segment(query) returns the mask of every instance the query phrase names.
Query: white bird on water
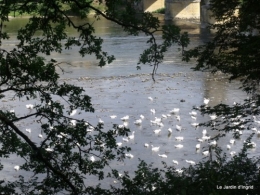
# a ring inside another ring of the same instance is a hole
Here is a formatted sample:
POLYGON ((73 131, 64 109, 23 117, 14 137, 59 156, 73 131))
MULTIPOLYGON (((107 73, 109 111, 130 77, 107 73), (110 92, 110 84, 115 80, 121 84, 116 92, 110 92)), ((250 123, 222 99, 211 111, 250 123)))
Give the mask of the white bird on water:
POLYGON ((227 145, 227 149, 230 150, 231 148, 231 146, 229 145, 227 145))
POLYGON ((162 113, 162 118, 167 118, 167 115, 163 114, 162 113))
POLYGON ((77 112, 77 110, 75 108, 70 114, 70 116, 72 116, 76 114, 77 112))
POLYGON ((150 109, 151 113, 154 114, 155 114, 155 109, 150 109))
POLYGON ((191 124, 192 126, 198 128, 196 127, 200 124, 198 123, 193 123, 191 124))
POLYGON ((180 109, 179 108, 175 108, 169 112, 172 114, 175 114, 179 112, 180 109))
POLYGON ((70 120, 70 125, 75 126, 76 126, 77 121, 75 120, 70 120))
POLYGON ((172 129, 170 128, 168 128, 168 132, 171 134, 172 133, 172 129))
POLYGON ((194 116, 192 116, 190 117, 194 120, 198 119, 194 116))
POLYGON ((192 111, 188 113, 192 116, 196 116, 197 114, 197 112, 196 111, 192 111))
POLYGON ((122 142, 118 142, 115 144, 119 147, 123 146, 122 145, 122 142))
POLYGON ((94 156, 92 156, 89 158, 91 162, 94 162, 95 160, 94 156))
POLYGON ((129 158, 133 158, 135 156, 130 153, 126 153, 125 156, 129 158))
POLYGON ((127 115, 123 117, 120 119, 123 121, 129 120, 129 115, 127 115))
POLYGON ((144 147, 148 147, 147 148, 150 146, 148 145, 150 144, 146 143, 145 142, 144 147))
POLYGON ((141 119, 137 119, 134 123, 136 125, 141 125, 142 121, 141 119))
POLYGON ((210 136, 204 136, 206 135, 202 136, 202 140, 205 140, 203 141, 208 140, 210 139, 210 136))
POLYGON ((204 104, 207 105, 209 103, 210 99, 204 98, 204 104))
POLYGON ((178 114, 176 117, 177 121, 180 121, 180 116, 178 114))
POLYGON ((215 120, 217 117, 217 115, 213 114, 214 115, 209 115, 209 116, 211 120, 215 120))
POLYGON ((130 139, 134 139, 135 130, 134 132, 133 130, 132 135, 129 135, 128 138, 130 139))
POLYGON ((167 155, 166 154, 162 154, 162 155, 159 154, 157 155, 163 158, 167 158, 167 155))
POLYGON ((53 149, 49 147, 45 149, 46 151, 51 152, 53 151, 53 149))
POLYGON ((14 167, 15 171, 18 171, 20 168, 21 167, 17 165, 15 166, 14 167))
POLYGON ((161 146, 155 147, 152 145, 151 144, 152 150, 152 151, 156 152, 159 151, 160 147, 161 146))
POLYGON ((114 119, 118 116, 114 115, 111 115, 110 118, 112 119, 114 119))
POLYGON ((122 139, 124 142, 128 142, 130 140, 127 138, 123 138, 122 139))
POLYGON ((178 141, 183 141, 184 138, 179 136, 180 137, 176 137, 174 138, 178 141))
POLYGON ((183 170, 179 169, 176 169, 176 171, 178 174, 182 174, 183 170))
POLYGON ((235 142, 234 138, 233 140, 232 138, 230 141, 231 144, 234 144, 235 142))
POLYGON ((104 122, 100 117, 99 120, 99 124, 104 124, 104 122))
POLYGON ((172 160, 173 163, 178 165, 178 161, 174 160, 172 160))
POLYGON ((202 134, 205 135, 207 134, 207 130, 205 129, 203 129, 202 134))
POLYGON ((31 133, 31 129, 26 129, 26 132, 31 133))
POLYGON ((182 129, 182 127, 178 125, 176 125, 176 129, 179 131, 183 130, 182 129))
POLYGON ((209 153, 209 151, 206 151, 202 152, 203 155, 207 156, 209 153))
POLYGON ((196 144, 196 149, 199 150, 200 148, 200 144, 196 144))
POLYGON ((140 118, 143 120, 145 117, 142 115, 140 115, 140 118))
POLYGON ((216 140, 213 141, 208 144, 211 146, 216 146, 217 144, 216 140))
POLYGON ((149 100, 152 101, 153 101, 153 98, 152 97, 148 97, 149 100))
POLYGON ((179 145, 173 145, 177 148, 183 148, 183 145, 181 144, 177 144, 179 145))
POLYGON ((156 134, 159 134, 161 131, 161 129, 159 129, 152 131, 156 134))
POLYGON ((186 160, 186 162, 192 165, 193 165, 197 164, 195 162, 190 160, 186 160))
POLYGON ((26 107, 28 109, 33 109, 34 107, 34 105, 32 104, 27 104, 26 107))

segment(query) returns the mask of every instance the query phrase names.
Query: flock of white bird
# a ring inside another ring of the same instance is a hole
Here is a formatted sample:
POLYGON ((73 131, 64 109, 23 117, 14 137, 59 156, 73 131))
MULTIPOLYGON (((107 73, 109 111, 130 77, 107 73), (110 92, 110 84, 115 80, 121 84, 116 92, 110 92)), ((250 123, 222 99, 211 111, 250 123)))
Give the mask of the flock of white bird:
MULTIPOLYGON (((167 114, 163 114, 159 117, 154 117, 154 120, 150 120, 151 127, 159 127, 152 130, 155 135, 160 135, 164 126, 163 120, 171 117, 175 117, 176 121, 180 122, 181 118, 179 114, 181 108, 174 108, 167 114)), ((207 142, 208 148, 213 147, 217 145, 217 140, 211 140, 211 136, 209 136, 206 129, 202 129, 202 138, 197 138, 198 143, 194 147, 197 152, 203 154, 201 155, 208 156, 210 153, 210 151, 205 149, 206 147, 203 148, 203 151, 201 151, 201 143, 207 142)), ((130 141, 135 139, 135 131, 132 131, 128 137, 123 137, 122 140, 117 142, 117 146, 120 147, 130 141)), ((197 112, 192 110, 189 114, 193 122, 190 125, 196 129, 198 127, 199 123, 196 122, 197 118, 197 112)), ((127 115, 120 118, 123 124, 119 125, 118 128, 128 127, 131 117, 127 115)), ((185 146, 181 143, 184 139, 184 136, 175 136, 175 140, 180 143, 175 145, 173 146, 181 152, 181 149, 185 146)), ((161 146, 155 146, 148 143, 144 143, 144 147, 150 148, 153 153, 156 153, 160 151, 161 146)), ((139 118, 132 123, 137 126, 141 126, 144 120, 149 120, 147 116, 147 119, 144 115, 140 115, 139 118)), ((231 150, 236 141, 235 139, 230 139, 230 140, 226 147, 227 150, 231 150)), ((179 124, 175 124, 175 130, 178 132, 183 132, 181 131, 185 129, 179 124)), ((193 160, 185 159, 185 162, 189 165, 194 165, 197 163, 193 160)), ((174 133, 174 128, 167 128, 168 134, 169 135, 175 134, 174 133)), ((159 153, 158 156, 162 158, 168 158, 167 153, 159 153)), ((214 114, 209 116, 211 120, 216 120, 218 116, 214 114)), ((134 158, 134 155, 130 153, 126 153, 125 156, 128 158, 134 158)), ((25 107, 30 110, 34 109, 34 105, 29 104, 25 107)), ((71 118, 77 114, 77 110, 73 110, 70 114, 71 118)), ((256 146, 256 142, 247 143, 253 148, 257 147, 256 146)), ((154 109, 150 109, 151 115, 156 115, 156 110, 154 109)), ((180 163, 176 159, 172 159, 173 164, 177 165, 180 163)), ((70 122, 72 126, 76 126, 76 120, 71 120, 70 122)), ((255 126, 252 130, 256 133, 260 135, 260 130, 259 132, 255 126)), ((211 100, 204 98, 204 104, 207 105, 211 100)), ((94 163, 96 157, 92 156, 88 159, 94 163)), ((110 115, 110 119, 115 119, 118 117, 115 115, 110 115)), ((98 123, 104 124, 104 121, 99 117, 98 123)), ((24 130, 31 135, 31 129, 28 128, 24 130)), ((230 151, 230 155, 233 156, 236 154, 236 151, 230 151)), ((13 167, 17 171, 21 168, 17 165, 13 167)), ((51 148, 46 148, 46 151, 51 152, 54 150, 51 148)), ((258 125, 260 123, 255 116, 254 120, 258 125)), ((153 97, 147 97, 152 103, 153 97)), ((43 138, 43 134, 39 134, 38 137, 43 138)), ((183 171, 180 169, 175 170, 180 173, 183 171)), ((242 131, 239 131, 239 134, 242 134, 242 131)), ((10 112, 14 112, 12 109, 10 112)), ((66 135, 60 135, 61 137, 66 135)))

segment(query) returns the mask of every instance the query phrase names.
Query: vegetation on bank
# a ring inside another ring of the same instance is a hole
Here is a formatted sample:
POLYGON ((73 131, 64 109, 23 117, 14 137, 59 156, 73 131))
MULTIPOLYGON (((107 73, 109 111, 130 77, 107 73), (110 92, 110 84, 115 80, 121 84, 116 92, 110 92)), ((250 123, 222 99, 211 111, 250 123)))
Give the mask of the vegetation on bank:
POLYGON ((165 14, 165 8, 160 8, 156 10, 151 13, 165 14))

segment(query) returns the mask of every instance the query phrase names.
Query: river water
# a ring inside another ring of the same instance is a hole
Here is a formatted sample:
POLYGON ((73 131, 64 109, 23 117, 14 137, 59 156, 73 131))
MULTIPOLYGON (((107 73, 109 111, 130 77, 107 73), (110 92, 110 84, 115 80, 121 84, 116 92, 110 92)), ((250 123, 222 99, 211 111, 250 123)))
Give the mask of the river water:
MULTIPOLYGON (((137 70, 136 67, 140 53, 148 47, 146 43, 147 37, 142 35, 136 36, 130 36, 125 33, 116 25, 105 20, 101 20, 93 24, 96 30, 96 34, 104 39, 104 50, 116 56, 116 60, 112 63, 101 68, 97 66, 97 62, 93 56, 80 57, 77 46, 65 51, 62 54, 54 53, 49 57, 71 64, 63 64, 62 67, 67 73, 61 76, 60 82, 68 82, 83 87, 88 95, 92 97, 92 102, 95 109, 95 113, 87 113, 80 116, 93 124, 97 124, 100 119, 104 121, 105 127, 111 129, 113 124, 122 124, 121 118, 126 115, 130 116, 128 126, 131 131, 135 131, 135 135, 134 139, 124 143, 120 137, 118 141, 133 148, 130 154, 134 154, 134 158, 128 159, 123 163, 114 163, 113 166, 122 171, 128 171, 135 170, 140 158, 149 163, 154 163, 154 166, 162 167, 161 161, 165 162, 169 165, 173 165, 172 160, 176 160, 180 163, 175 168, 180 168, 190 166, 185 160, 191 160, 198 162, 206 157, 201 153, 207 149, 208 143, 206 141, 201 144, 201 149, 196 151, 195 146, 198 143, 197 138, 202 137, 202 127, 196 128, 190 125, 195 122, 197 123, 210 119, 207 117, 203 117, 198 114, 196 120, 192 119, 189 114, 192 110, 193 106, 198 106, 202 104, 205 97, 210 99, 209 106, 213 106, 219 103, 233 104, 233 102, 240 102, 247 96, 239 88, 239 82, 236 81, 229 83, 226 75, 212 75, 208 73, 196 72, 190 69, 196 65, 194 61, 187 63, 181 61, 181 54, 178 49, 178 46, 174 46, 166 53, 164 62, 159 66, 154 83, 151 77, 152 67, 145 65, 141 65, 141 70, 137 70), (162 118, 163 127, 159 127, 150 123, 156 117, 161 118, 162 114, 167 115, 175 108, 179 108, 180 121, 172 114, 166 118, 162 118), (145 117, 140 125, 135 125, 134 121, 140 118, 141 114, 145 117), (160 150, 156 152, 151 151, 151 145, 156 146, 160 146, 160 150), (182 136, 184 141, 176 141, 175 136, 182 136), (168 158, 160 158, 157 154, 166 154, 168 158), (176 131, 176 125, 182 126, 182 131, 176 131), (152 132, 157 129, 162 129, 158 135, 152 132), (182 144, 184 148, 175 148, 176 144, 182 144), (110 118, 111 115, 118 115, 114 120, 110 118), (168 128, 172 128, 173 132, 169 135, 168 128), (155 114, 151 113, 150 109, 155 109, 155 114), (145 142, 149 144, 148 148, 144 147, 145 142), (152 97, 152 101, 147 98, 152 97)), ((176 22, 182 29, 190 34, 191 42, 189 49, 208 40, 208 35, 200 28, 199 24, 191 22, 176 22)), ((12 34, 11 39, 3 43, 2 47, 11 48, 17 43, 15 36, 15 31, 28 19, 13 19, 10 25, 6 30, 12 34)), ((14 109, 17 113, 22 115, 26 110, 25 106, 28 102, 22 99, 22 103, 17 101, 11 101, 9 96, 1 102, 3 109, 14 109)), ((10 159, 5 161, 5 167, 2 173, 7 180, 14 176, 13 166, 19 164, 19 160, 10 159)), ((37 126, 32 119, 18 125, 23 129, 28 128, 32 128, 31 139, 39 143, 38 132, 32 132, 37 126)), ((243 140, 245 140, 250 132, 244 134, 232 147, 230 151, 234 151, 238 152, 242 147, 243 140)), ((223 150, 227 152, 226 147, 229 142, 231 135, 219 140, 218 145, 224 146, 223 150)), ((208 135, 212 136, 217 133, 207 129, 208 135)), ((68 33, 72 35, 77 35, 72 29, 68 29, 68 33)), ((258 138, 254 137, 252 141, 259 142, 258 138)), ((252 150, 252 155, 256 154, 256 150, 252 150)))

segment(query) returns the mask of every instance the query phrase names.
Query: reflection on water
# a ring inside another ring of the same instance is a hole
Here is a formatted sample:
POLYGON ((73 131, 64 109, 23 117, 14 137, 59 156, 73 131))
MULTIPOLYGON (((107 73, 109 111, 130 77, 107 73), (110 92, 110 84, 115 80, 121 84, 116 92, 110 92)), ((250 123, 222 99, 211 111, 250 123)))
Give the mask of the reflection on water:
MULTIPOLYGON (((97 124, 99 118, 103 120, 106 128, 112 128, 112 124, 122 124, 120 118, 126 115, 130 116, 128 123, 128 127, 135 132, 135 139, 122 143, 132 147, 133 159, 126 159, 124 164, 116 163, 112 165, 121 170, 131 171, 135 169, 138 163, 138 157, 148 162, 153 162, 155 166, 161 166, 161 160, 172 166, 172 160, 178 160, 180 164, 175 167, 189 166, 185 160, 192 160, 197 162, 204 158, 202 154, 208 145, 208 141, 202 142, 200 151, 196 151, 195 147, 198 142, 196 139, 201 137, 203 128, 195 128, 190 124, 200 122, 210 119, 202 117, 198 114, 195 121, 189 114, 193 107, 203 104, 204 97, 211 99, 209 105, 213 106, 221 102, 229 104, 241 101, 246 95, 238 89, 239 83, 235 82, 229 84, 223 76, 213 76, 210 74, 198 72, 194 72, 190 69, 194 64, 194 62, 188 63, 182 62, 179 50, 177 46, 172 47, 165 56, 165 61, 159 67, 155 83, 152 81, 151 76, 152 67, 145 65, 137 72, 136 67, 139 55, 147 46, 145 36, 128 36, 116 25, 105 20, 101 20, 93 24, 96 29, 96 34, 100 36, 104 39, 104 50, 115 55, 116 59, 114 62, 102 68, 98 67, 94 56, 87 56, 83 58, 77 53, 78 48, 74 47, 70 50, 66 50, 62 54, 54 53, 46 58, 51 58, 68 63, 62 66, 67 73, 61 76, 61 82, 68 82, 83 87, 88 95, 92 96, 92 102, 96 111, 95 113, 86 113, 77 117, 82 117, 93 124, 97 124), (178 114, 180 117, 180 121, 172 114, 163 119, 161 114, 168 115, 173 108, 181 108, 178 114), (151 122, 155 117, 162 118, 163 125, 160 127, 152 124, 151 122), (159 152, 154 152, 149 148, 144 147, 144 143, 148 143, 149 145, 160 146, 159 152), (134 121, 140 118, 141 113, 145 117, 140 126, 135 125, 134 121), (184 141, 176 141, 175 136, 184 136, 184 141), (164 159, 159 158, 157 154, 166 154, 168 157, 164 159), (176 125, 182 125, 182 131, 176 131, 176 125), (152 131, 156 129, 162 129, 158 135, 152 131), (184 147, 179 149, 174 146, 181 143, 184 147), (168 127, 173 129, 172 134, 168 134, 168 127), (112 120, 110 115, 117 115, 117 118, 112 120), (155 114, 150 113, 150 109, 155 109, 155 114), (152 97, 153 101, 149 101, 148 97, 152 97)), ((208 40, 204 40, 200 35, 199 24, 189 24, 183 25, 188 32, 192 32, 190 48, 208 40)), ((26 101, 19 102, 15 101, 10 102, 11 96, 6 98, 6 102, 2 102, 3 109, 15 109, 19 115, 26 111, 25 107, 26 101)), ((6 31, 14 32, 18 29, 17 20, 21 26, 26 19, 14 19, 7 28, 6 31)), ((29 120, 18 126, 22 129, 29 127, 32 129, 37 129, 37 124, 29 120)), ((238 143, 232 146, 232 150, 237 151, 241 148, 243 140, 250 134, 246 132, 238 143)), ((13 165, 12 159, 4 162, 10 167, 4 169, 5 177, 10 174, 10 169, 13 165)), ((12 37, 1 47, 14 47, 10 42, 15 43, 16 39, 12 37)), ((221 139, 220 145, 227 145, 231 136, 221 139)), ((36 142, 40 142, 37 132, 31 134, 31 138, 36 142)), ((68 33, 72 35, 77 33, 68 27, 68 33)), ((217 132, 212 132, 208 128, 208 135, 213 136, 217 132)), ((259 140, 254 137, 253 141, 257 142, 259 140)), ((118 138, 118 142, 122 142, 122 138, 118 138)))

